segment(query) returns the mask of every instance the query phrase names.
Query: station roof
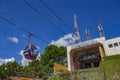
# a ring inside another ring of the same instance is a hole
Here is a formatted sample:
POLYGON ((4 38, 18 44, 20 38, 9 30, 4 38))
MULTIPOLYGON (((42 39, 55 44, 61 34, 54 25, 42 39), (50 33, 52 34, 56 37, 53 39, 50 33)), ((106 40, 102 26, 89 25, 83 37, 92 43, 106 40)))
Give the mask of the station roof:
POLYGON ((79 55, 81 55, 89 51, 89 52, 95 50, 99 48, 99 46, 104 46, 102 44, 98 42, 98 43, 93 44, 89 45, 83 47, 75 48, 70 51, 70 55, 73 55, 74 53, 74 55, 78 53, 79 55), (81 54, 79 54, 80 52, 81 54))

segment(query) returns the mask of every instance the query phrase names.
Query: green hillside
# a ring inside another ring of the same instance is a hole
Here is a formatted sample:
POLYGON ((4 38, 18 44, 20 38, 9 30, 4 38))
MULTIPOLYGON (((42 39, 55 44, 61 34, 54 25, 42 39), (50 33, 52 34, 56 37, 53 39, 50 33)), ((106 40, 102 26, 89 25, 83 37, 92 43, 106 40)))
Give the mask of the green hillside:
POLYGON ((104 61, 102 62, 101 63, 99 68, 100 74, 101 72, 104 78, 104 80, 120 80, 120 55, 115 55, 113 56, 105 57, 104 61))
POLYGON ((53 76, 48 79, 49 80, 120 80, 120 55, 115 55, 113 56, 105 57, 103 62, 101 62, 99 68, 89 69, 80 70, 76 71, 66 72, 65 73, 63 72, 54 74, 53 76))

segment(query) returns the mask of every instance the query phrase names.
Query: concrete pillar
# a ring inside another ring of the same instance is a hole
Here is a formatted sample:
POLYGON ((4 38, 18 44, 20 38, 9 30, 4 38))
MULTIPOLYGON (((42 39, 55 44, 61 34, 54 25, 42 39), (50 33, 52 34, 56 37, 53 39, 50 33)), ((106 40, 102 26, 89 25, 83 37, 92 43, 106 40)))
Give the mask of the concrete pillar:
POLYGON ((68 66, 68 70, 71 71, 72 69, 71 56, 70 57, 71 46, 68 46, 67 49, 67 56, 68 66))
POLYGON ((94 68, 94 64, 95 63, 91 62, 91 67, 94 68))

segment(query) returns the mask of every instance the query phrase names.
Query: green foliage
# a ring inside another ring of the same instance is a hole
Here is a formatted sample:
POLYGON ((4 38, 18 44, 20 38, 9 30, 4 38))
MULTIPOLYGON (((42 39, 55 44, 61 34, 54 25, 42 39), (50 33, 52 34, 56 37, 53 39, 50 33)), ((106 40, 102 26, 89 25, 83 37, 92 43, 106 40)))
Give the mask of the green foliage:
POLYGON ((19 71, 20 72, 22 68, 22 66, 21 66, 16 62, 10 62, 6 64, 4 64, 1 66, 0 67, 0 79, 4 79, 11 76, 16 76, 20 75, 19 71))
POLYGON ((99 74, 98 73, 98 69, 86 69, 84 70, 80 70, 68 72, 63 72, 55 74, 50 78, 47 80, 100 80, 100 76, 98 76, 99 74))
POLYGON ((104 58, 104 61, 100 63, 100 67, 96 69, 91 69, 83 70, 68 72, 62 72, 53 75, 53 71, 54 63, 58 63, 64 65, 66 65, 67 61, 66 60, 66 48, 64 47, 58 47, 53 45, 49 45, 51 46, 46 47, 45 52, 40 58, 40 60, 33 60, 29 65, 24 67, 19 64, 16 62, 10 62, 1 66, 0 67, 0 79, 2 80, 6 79, 11 76, 23 77, 30 78, 40 78, 44 80, 47 80, 49 78, 48 80, 115 80, 119 80, 120 78, 120 55, 109 56, 104 58))
POLYGON ((54 62, 59 63, 63 65, 65 64, 65 59, 67 56, 66 52, 66 48, 61 46, 62 47, 58 47, 54 45, 49 45, 51 46, 46 47, 45 52, 41 57, 41 60, 43 64, 48 65, 51 67, 53 67, 53 64, 54 62))
POLYGON ((45 52, 40 58, 39 60, 33 60, 33 61, 29 63, 29 65, 24 67, 15 62, 10 62, 1 66, 0 67, 0 79, 2 79, 2 80, 7 78, 11 76, 23 77, 30 78, 40 78, 44 80, 45 80, 53 74, 53 67, 54 63, 57 63, 65 65, 67 61, 66 60, 66 48, 64 47, 58 47, 53 45, 49 45, 51 46, 46 47, 45 52))
POLYGON ((55 74, 50 78, 47 80, 120 80, 120 55, 113 55, 115 56, 111 56, 105 57, 103 62, 101 62, 99 68, 89 69, 80 70, 68 72, 63 73, 63 72, 56 74, 55 74))
POLYGON ((36 78, 42 78, 40 77, 44 75, 44 69, 42 65, 41 65, 39 60, 36 60, 32 61, 29 65, 29 66, 24 67, 23 72, 23 76, 22 74, 23 77, 36 78))
POLYGON ((64 65, 66 65, 67 64, 66 57, 67 59, 66 48, 61 46, 62 47, 58 47, 54 45, 49 45, 51 46, 46 47, 45 52, 43 55, 41 55, 40 61, 43 66, 44 64, 44 68, 46 69, 44 69, 46 73, 46 74, 48 77, 52 75, 53 73, 53 71, 54 63, 58 63, 64 65))
POLYGON ((4 66, 0 66, 0 79, 5 79, 6 77, 5 69, 4 66))
POLYGON ((66 65, 67 63, 66 59, 67 57, 66 48, 64 47, 58 47, 54 45, 51 45, 47 47, 46 46, 45 53, 41 56, 41 60, 40 60, 42 64, 48 67, 49 67, 49 73, 53 73, 54 62, 55 63, 60 63, 58 64, 66 65))
POLYGON ((104 61, 100 63, 100 72, 102 73, 102 77, 107 80, 116 80, 120 79, 120 55, 116 55, 112 56, 109 56, 104 58, 104 61))

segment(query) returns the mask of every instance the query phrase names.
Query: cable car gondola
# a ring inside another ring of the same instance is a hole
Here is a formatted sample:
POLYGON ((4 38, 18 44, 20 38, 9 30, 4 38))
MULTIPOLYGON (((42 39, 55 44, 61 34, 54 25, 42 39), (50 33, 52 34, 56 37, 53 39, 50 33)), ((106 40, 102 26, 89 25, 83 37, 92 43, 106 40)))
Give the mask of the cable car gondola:
POLYGON ((24 57, 27 59, 31 60, 35 60, 37 57, 39 53, 39 52, 36 46, 32 44, 30 44, 30 38, 32 35, 33 34, 29 34, 28 40, 28 44, 25 48, 23 52, 24 57))

